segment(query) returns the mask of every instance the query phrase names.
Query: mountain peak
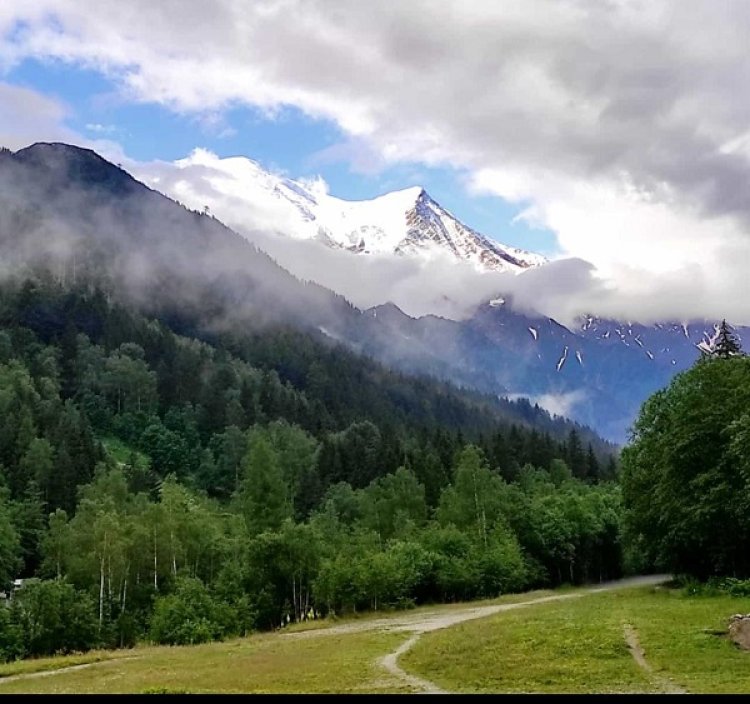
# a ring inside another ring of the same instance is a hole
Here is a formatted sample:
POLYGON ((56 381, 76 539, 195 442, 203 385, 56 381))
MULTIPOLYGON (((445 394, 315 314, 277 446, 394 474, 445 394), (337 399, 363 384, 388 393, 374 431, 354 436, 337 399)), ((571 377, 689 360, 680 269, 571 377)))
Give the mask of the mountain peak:
POLYGON ((50 153, 84 154, 104 160, 94 151, 87 148, 62 142, 35 142, 14 152, 18 157, 37 154, 50 153))
POLYGON ((64 183, 91 186, 114 193, 123 193, 132 191, 142 186, 125 171, 106 160, 91 149, 58 142, 38 142, 12 153, 12 159, 23 165, 40 168, 45 172, 58 178, 60 184, 64 183))
POLYGON ((422 199, 430 197, 422 186, 416 185, 386 193, 378 198, 393 197, 403 197, 404 200, 412 202, 413 204, 422 199))
POLYGON ((480 270, 511 271, 516 272, 545 263, 546 259, 540 255, 504 245, 484 236, 465 225, 455 216, 443 207, 420 185, 387 193, 367 201, 343 201, 328 194, 316 218, 318 236, 329 245, 364 254, 395 254, 423 259, 449 255, 456 260, 470 263, 480 270))
POLYGON ((400 322, 404 320, 414 320, 394 303, 390 301, 367 309, 366 314, 376 318, 380 318, 381 321, 386 320, 392 320, 400 322))
POLYGON ((82 162, 87 161, 104 165, 108 168, 113 168, 112 164, 104 159, 91 149, 60 142, 36 142, 13 153, 13 157, 17 161, 30 164, 49 165, 64 162, 82 162))
MULTIPOLYGON (((369 200, 349 201, 332 196, 320 182, 297 181, 265 171, 259 164, 243 157, 220 159, 209 153, 200 152, 183 161, 185 166, 198 163, 226 173, 236 184, 233 188, 234 194, 247 204, 240 221, 219 199, 209 204, 216 215, 242 232, 269 228, 269 218, 263 213, 273 213, 276 225, 271 223, 270 227, 280 234, 298 239, 314 239, 332 248, 345 250, 364 255, 398 255, 419 259, 445 258, 469 263, 479 270, 519 272, 546 262, 545 257, 496 242, 467 226, 430 196, 423 186, 417 185, 386 193, 369 200), (258 222, 253 221, 253 213, 258 213, 258 222)), ((188 203, 192 208, 202 208, 205 202, 188 203)))
POLYGON ((387 192, 370 200, 364 201, 344 201, 350 203, 377 203, 381 205, 387 205, 390 207, 396 207, 400 206, 406 208, 414 207, 419 201, 429 197, 422 186, 412 186, 406 188, 387 192))

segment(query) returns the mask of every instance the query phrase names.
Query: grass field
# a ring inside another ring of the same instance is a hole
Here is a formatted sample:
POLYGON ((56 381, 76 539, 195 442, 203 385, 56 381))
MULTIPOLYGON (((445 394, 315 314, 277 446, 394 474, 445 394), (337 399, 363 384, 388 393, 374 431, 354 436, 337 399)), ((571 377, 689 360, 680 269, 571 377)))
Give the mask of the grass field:
POLYGON ((99 662, 112 659, 120 659, 126 655, 127 651, 107 650, 93 650, 85 653, 69 655, 21 660, 0 664, 0 684, 3 678, 41 672, 45 672, 79 665, 99 662))
POLYGON ((148 691, 226 692, 393 692, 410 691, 402 683, 385 673, 377 664, 379 657, 396 648, 409 637, 408 633, 384 633, 380 626, 364 633, 358 631, 384 619, 419 618, 421 614, 449 613, 466 608, 518 601, 550 595, 551 591, 541 590, 526 594, 507 595, 497 599, 461 604, 425 606, 404 612, 355 614, 342 619, 307 622, 293 625, 281 633, 258 634, 244 639, 181 648, 141 646, 131 650, 113 651, 93 651, 84 654, 27 660, 0 665, 0 693, 115 693, 138 693, 148 691), (97 662, 95 667, 26 679, 8 680, 13 676, 47 672, 97 662), (353 633, 332 636, 325 633, 331 628, 353 628, 353 633), (317 631, 311 638, 307 634, 311 631, 317 631))
MULTIPOLYGON (((726 597, 687 597, 663 588, 633 588, 519 608, 421 635, 415 646, 398 661, 403 669, 453 692, 657 692, 664 688, 659 676, 693 692, 750 692, 750 653, 742 652, 714 632, 725 630, 728 615, 748 610, 748 600, 726 597), (655 676, 637 667, 624 640, 623 625, 633 625, 655 676)), ((383 613, 330 623, 305 624, 279 633, 261 634, 242 639, 189 647, 139 647, 128 651, 96 652, 82 655, 34 660, 0 666, 0 694, 31 692, 50 693, 235 692, 255 693, 412 692, 408 685, 382 668, 378 660, 413 636, 415 623, 476 608, 477 604, 417 608, 409 612, 383 613), (36 676, 29 673, 89 663, 90 667, 36 676)), ((548 592, 510 596, 483 604, 512 603, 545 596, 548 592)))
POLYGON ((218 643, 187 647, 143 647, 123 654, 123 659, 107 661, 89 668, 57 673, 51 676, 0 682, 0 694, 29 692, 48 693, 132 693, 155 692, 291 693, 303 691, 313 693, 343 692, 404 691, 399 682, 381 672, 377 665, 377 657, 395 647, 405 639, 404 634, 369 632, 326 637, 292 638, 270 634, 218 643))
POLYGON ((684 597, 680 592, 661 588, 644 588, 618 592, 597 594, 574 600, 545 604, 502 613, 489 618, 462 624, 448 630, 425 634, 401 660, 402 668, 432 681, 446 690, 460 692, 662 692, 661 683, 636 666, 623 638, 623 625, 629 622, 637 632, 647 660, 658 676, 694 693, 750 693, 750 652, 739 651, 727 638, 715 634, 725 631, 730 614, 748 611, 750 600, 730 597, 684 597))

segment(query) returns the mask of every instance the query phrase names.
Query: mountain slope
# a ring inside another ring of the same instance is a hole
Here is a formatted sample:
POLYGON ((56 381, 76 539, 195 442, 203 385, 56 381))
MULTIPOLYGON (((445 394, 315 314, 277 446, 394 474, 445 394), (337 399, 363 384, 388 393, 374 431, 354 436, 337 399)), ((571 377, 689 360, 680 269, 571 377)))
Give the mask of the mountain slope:
MULTIPOLYGON (((693 321, 689 323, 644 325, 601 320, 590 317, 582 318, 579 325, 570 329, 545 316, 514 310, 512 301, 499 298, 477 308, 473 316, 464 322, 429 316, 413 319, 392 305, 378 306, 367 313, 381 323, 368 341, 367 352, 392 364, 411 371, 426 370, 432 375, 511 398, 525 397, 555 413, 569 417, 593 428, 610 440, 623 443, 642 402, 652 393, 666 385, 675 374, 691 366, 715 334, 715 322, 693 321)), ((739 327, 734 330, 740 339, 750 340, 750 329, 739 327)))
MULTIPOLYGON (((167 323, 177 332, 206 337, 255 335, 260 347, 265 330, 289 329, 295 332, 286 344, 292 349, 307 344, 334 346, 340 342, 355 352, 364 352, 399 369, 452 380, 451 362, 437 357, 428 364, 419 346, 412 346, 400 358, 379 353, 382 348, 390 349, 390 331, 380 322, 350 305, 345 299, 316 284, 299 281, 257 248, 210 216, 188 210, 146 186, 89 150, 58 144, 38 144, 14 153, 0 153, 0 260, 5 274, 21 282, 28 271, 44 269, 51 272, 57 284, 79 286, 92 282, 102 286, 117 299, 167 323), (422 367, 400 363, 406 358, 423 360, 422 367)), ((482 399, 498 422, 516 422, 564 436, 573 425, 553 420, 541 410, 497 400, 496 396, 482 399)), ((315 359, 306 359, 292 375, 289 361, 276 362, 280 376, 303 383, 315 359)), ((461 393, 446 387, 438 393, 461 393)), ((273 359, 264 362, 274 369, 273 359)), ((594 439, 588 430, 583 436, 594 439)), ((347 363, 357 364, 354 356, 347 363)))
MULTIPOLYGON (((243 230, 251 229, 254 220, 258 227, 273 229, 283 235, 300 239, 316 239, 333 248, 365 254, 395 254, 426 259, 442 255, 470 263, 481 270, 518 272, 545 263, 543 256, 498 243, 466 226, 429 196, 421 187, 414 187, 385 194, 372 200, 348 201, 331 196, 319 182, 303 183, 272 174, 250 159, 238 157, 217 161, 207 152, 197 150, 187 159, 177 162, 178 168, 202 167, 207 181, 212 185, 221 184, 221 189, 247 205, 247 221, 243 222, 243 230)), ((195 197, 183 180, 167 186, 171 194, 190 203, 195 197)), ((229 216, 215 203, 221 218, 229 216)), ((164 185, 155 181, 156 188, 164 185)))
POLYGON ((152 190, 91 151, 60 144, 39 144, 0 157, 0 250, 5 266, 16 269, 26 264, 49 266, 64 282, 87 276, 108 277, 117 293, 147 310, 151 307, 197 311, 213 298, 222 302, 222 312, 209 321, 217 328, 230 326, 237 320, 252 320, 259 324, 283 319, 311 327, 336 324, 345 329, 348 320, 356 316, 353 308, 341 297, 315 284, 300 282, 262 252, 212 217, 186 210, 158 192, 152 190))
MULTIPOLYGON (((479 307, 471 318, 460 322, 430 315, 415 319, 389 304, 363 312, 322 286, 300 281, 251 244, 209 215, 186 210, 89 151, 66 146, 41 144, 12 154, 0 154, 0 266, 17 273, 30 263, 46 266, 64 283, 74 283, 90 275, 106 279, 108 287, 143 311, 169 321, 177 331, 222 333, 282 324, 333 344, 341 344, 410 374, 434 377, 496 396, 526 397, 550 410, 596 429, 607 438, 622 443, 642 401, 699 357, 699 347, 714 335, 714 322, 695 321, 648 326, 587 317, 571 330, 544 316, 514 310, 512 300, 496 299, 479 307)), ((523 422, 550 427, 546 415, 534 410, 523 422)), ((522 418, 528 414, 512 404, 502 406, 508 417, 522 418)), ((420 193, 391 194, 402 206, 413 197, 427 199, 420 193)), ((738 336, 750 341, 750 330, 739 328, 738 336)))

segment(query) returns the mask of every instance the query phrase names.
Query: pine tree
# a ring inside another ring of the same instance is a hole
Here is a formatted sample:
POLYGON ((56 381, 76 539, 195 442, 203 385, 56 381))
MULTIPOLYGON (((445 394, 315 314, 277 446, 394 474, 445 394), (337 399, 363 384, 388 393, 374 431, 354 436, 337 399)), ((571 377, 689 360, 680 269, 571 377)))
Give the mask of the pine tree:
POLYGON ((718 335, 714 343, 710 356, 717 358, 727 359, 731 357, 743 355, 740 343, 731 326, 727 324, 726 320, 723 320, 718 330, 718 335))
POLYGON ((594 452, 592 444, 588 442, 588 449, 586 459, 586 475, 590 481, 596 482, 599 481, 601 471, 599 462, 594 452))
POLYGON ((575 429, 571 429, 568 435, 567 441, 565 444, 565 460, 572 471, 574 476, 579 477, 585 476, 587 467, 586 462, 586 456, 578 433, 575 429))

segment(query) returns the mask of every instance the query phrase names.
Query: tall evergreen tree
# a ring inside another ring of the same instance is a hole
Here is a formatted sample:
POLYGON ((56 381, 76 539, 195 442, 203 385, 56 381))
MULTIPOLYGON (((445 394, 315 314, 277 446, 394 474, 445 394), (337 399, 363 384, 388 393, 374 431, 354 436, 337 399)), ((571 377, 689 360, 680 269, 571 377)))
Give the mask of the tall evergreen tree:
POLYGON ((586 475, 591 481, 595 482, 599 480, 601 472, 600 465, 593 448, 592 444, 588 442, 588 448, 586 458, 586 475))
POLYGON ((587 467, 586 460, 579 433, 574 429, 570 429, 565 447, 565 458, 575 477, 576 476, 585 476, 587 467))
POLYGON ((718 335, 714 342, 713 347, 710 353, 711 357, 726 359, 732 357, 742 355, 741 345, 731 326, 727 324, 725 318, 720 325, 718 331, 718 335))

